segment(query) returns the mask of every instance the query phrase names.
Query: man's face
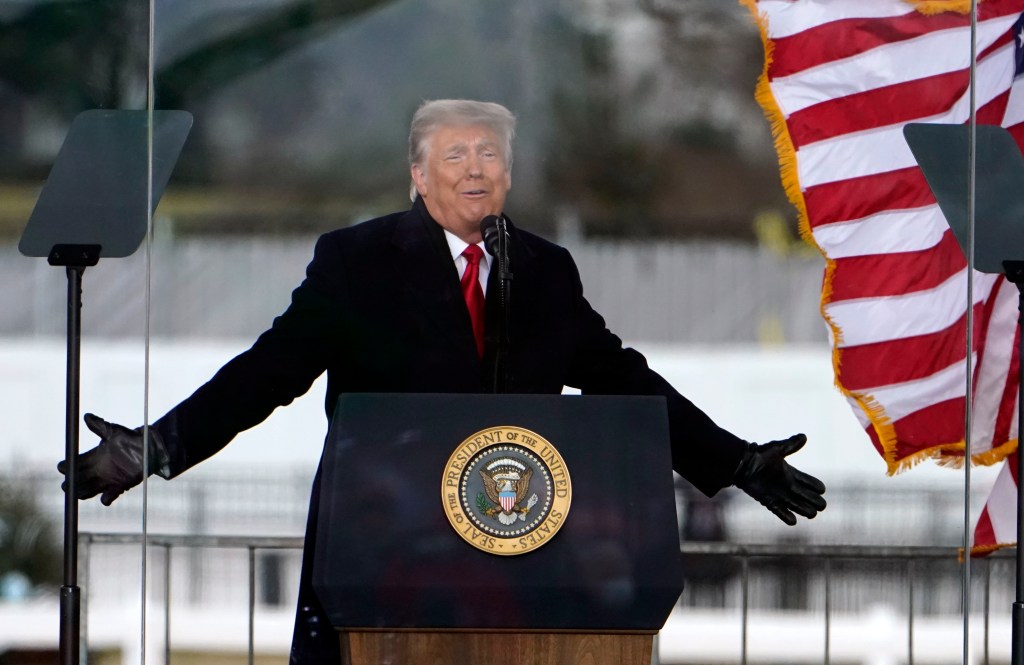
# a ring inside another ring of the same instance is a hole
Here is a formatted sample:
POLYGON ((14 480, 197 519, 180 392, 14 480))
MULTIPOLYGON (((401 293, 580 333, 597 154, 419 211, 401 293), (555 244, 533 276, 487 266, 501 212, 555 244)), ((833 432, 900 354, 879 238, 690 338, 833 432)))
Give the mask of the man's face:
POLYGON ((500 215, 512 181, 498 137, 486 127, 478 125, 440 127, 430 136, 423 164, 412 165, 411 172, 416 188, 432 217, 443 227, 470 244, 481 240, 479 224, 486 215, 500 215))

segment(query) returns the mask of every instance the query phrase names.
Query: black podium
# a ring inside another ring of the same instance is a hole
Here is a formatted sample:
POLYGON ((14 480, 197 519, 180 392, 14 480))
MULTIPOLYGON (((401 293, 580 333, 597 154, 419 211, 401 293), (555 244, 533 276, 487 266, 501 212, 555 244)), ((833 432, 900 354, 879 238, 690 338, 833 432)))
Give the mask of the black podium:
POLYGON ((342 642, 342 660, 351 664, 389 662, 616 663, 650 663, 652 643, 682 591, 682 573, 665 407, 662 397, 352 394, 339 399, 325 450, 313 578, 316 591, 342 642))

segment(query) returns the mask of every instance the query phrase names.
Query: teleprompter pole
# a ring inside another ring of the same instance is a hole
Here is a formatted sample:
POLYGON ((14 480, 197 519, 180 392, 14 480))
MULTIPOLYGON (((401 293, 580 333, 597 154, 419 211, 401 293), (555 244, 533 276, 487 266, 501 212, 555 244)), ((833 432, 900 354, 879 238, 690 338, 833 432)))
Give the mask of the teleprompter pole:
MULTIPOLYGON (((1016 476, 1018 480, 1017 487, 1017 544, 1015 565, 1016 583, 1015 599, 1012 605, 1011 632, 1011 665, 1024 665, 1024 552, 1022 548, 1024 540, 1024 499, 1021 481, 1024 477, 1024 452, 1018 447, 1016 476)), ((1019 293, 1018 304, 1019 313, 1018 324, 1024 331, 1024 261, 1006 260, 1003 264, 1007 279, 1016 285, 1019 293)), ((1019 364, 1018 369, 1018 428, 1024 424, 1024 374, 1019 364)), ((1024 335, 1018 333, 1019 361, 1024 361, 1024 335)))
POLYGON ((100 252, 100 245, 55 245, 48 258, 50 265, 65 266, 68 281, 67 296, 67 346, 65 456, 67 461, 64 502, 65 514, 64 522, 63 583, 60 594, 60 606, 59 665, 79 665, 81 649, 81 591, 78 585, 78 540, 77 469, 80 399, 80 359, 81 337, 82 277, 87 266, 96 265, 100 252))

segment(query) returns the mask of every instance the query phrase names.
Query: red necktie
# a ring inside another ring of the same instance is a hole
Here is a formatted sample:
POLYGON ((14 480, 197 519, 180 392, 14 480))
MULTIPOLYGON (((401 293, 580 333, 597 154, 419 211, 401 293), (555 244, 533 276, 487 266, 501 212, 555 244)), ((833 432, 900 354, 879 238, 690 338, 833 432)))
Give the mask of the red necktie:
POLYGON ((468 263, 461 280, 461 289, 466 302, 470 317, 479 357, 483 358, 484 344, 484 319, 485 307, 484 295, 479 278, 479 265, 484 253, 478 245, 470 244, 461 255, 466 258, 468 263))

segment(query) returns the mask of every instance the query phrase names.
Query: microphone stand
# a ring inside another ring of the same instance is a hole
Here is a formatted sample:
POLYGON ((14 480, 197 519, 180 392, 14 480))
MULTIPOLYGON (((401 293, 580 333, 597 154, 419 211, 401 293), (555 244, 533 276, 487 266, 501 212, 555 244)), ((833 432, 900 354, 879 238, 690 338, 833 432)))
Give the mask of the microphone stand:
POLYGON ((500 313, 498 321, 498 332, 496 340, 493 392, 497 394, 504 393, 508 390, 508 361, 510 314, 510 301, 512 273, 510 267, 508 247, 509 241, 507 222, 503 216, 499 216, 497 223, 497 266, 499 282, 499 299, 500 313))

